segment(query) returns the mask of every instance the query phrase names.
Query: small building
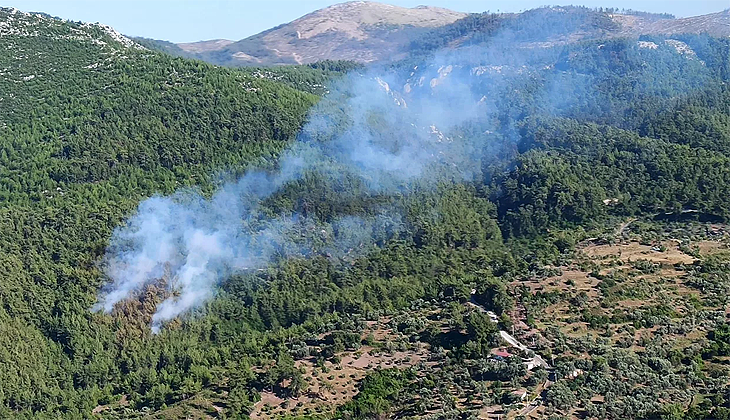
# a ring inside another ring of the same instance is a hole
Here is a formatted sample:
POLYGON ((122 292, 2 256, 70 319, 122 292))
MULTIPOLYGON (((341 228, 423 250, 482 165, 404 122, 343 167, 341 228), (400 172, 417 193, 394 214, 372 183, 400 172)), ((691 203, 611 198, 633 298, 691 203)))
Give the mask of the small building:
POLYGON ((540 366, 539 360, 538 362, 535 358, 522 358, 522 360, 525 365, 527 370, 530 371, 539 366, 540 366))
POLYGON ((528 394, 526 389, 518 389, 511 392, 512 396, 519 400, 520 401, 524 401, 527 397, 528 394))
POLYGON ((506 359, 512 357, 513 357, 513 355, 505 349, 493 349, 491 352, 493 358, 500 360, 506 359))
POLYGON ((486 313, 492 323, 498 323, 499 319, 497 315, 497 314, 492 311, 486 311, 486 313))
POLYGON ((574 379, 583 374, 583 371, 580 369, 576 369, 574 370, 566 375, 565 375, 564 379, 574 379))
POLYGON ((591 397, 590 402, 594 404, 604 404, 605 402, 605 396, 601 395, 593 395, 595 396, 591 397))

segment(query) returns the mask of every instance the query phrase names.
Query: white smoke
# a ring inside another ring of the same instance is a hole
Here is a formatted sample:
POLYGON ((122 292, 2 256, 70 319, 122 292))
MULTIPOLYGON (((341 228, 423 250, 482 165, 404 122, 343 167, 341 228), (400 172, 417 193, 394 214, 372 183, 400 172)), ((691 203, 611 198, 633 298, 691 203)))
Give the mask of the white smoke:
MULTIPOLYGON (((104 262, 104 272, 111 280, 100 296, 96 309, 108 312, 146 285, 165 277, 172 295, 159 304, 152 319, 152 331, 158 331, 161 325, 211 298, 218 282, 241 270, 264 267, 277 257, 289 255, 308 255, 316 245, 310 242, 295 242, 293 229, 304 223, 315 223, 299 215, 282 215, 271 217, 262 207, 262 202, 288 183, 299 179, 309 170, 327 171, 334 178, 345 173, 359 177, 374 193, 396 188, 414 179, 424 179, 426 168, 443 159, 448 146, 429 127, 435 123, 395 103, 390 91, 382 86, 382 81, 370 76, 354 75, 339 85, 343 89, 331 95, 346 95, 344 120, 334 124, 330 119, 332 100, 326 100, 314 112, 299 139, 281 158, 277 170, 267 172, 252 170, 235 182, 223 185, 209 200, 193 189, 184 190, 167 197, 155 196, 143 201, 128 222, 114 231, 104 262), (379 118, 386 127, 408 127, 400 132, 395 143, 373 128, 372 118, 379 118)), ((377 230, 398 231, 399 215, 388 214, 368 219, 347 215, 331 223, 337 232, 322 251, 336 256, 371 240, 377 230)), ((456 118, 452 111, 444 109, 439 115, 444 127, 463 122, 463 117, 456 118)), ((438 104, 424 104, 419 107, 434 109, 438 104)))
POLYGON ((297 240, 296 230, 304 225, 314 226, 319 222, 297 214, 272 215, 261 203, 291 182, 300 180, 310 171, 319 171, 334 179, 347 176, 357 177, 368 189, 368 194, 402 193, 412 181, 427 185, 443 178, 445 171, 452 179, 471 180, 481 175, 481 158, 490 145, 485 143, 491 131, 515 133, 514 114, 524 112, 518 99, 538 84, 545 93, 538 105, 550 114, 575 102, 575 91, 587 97, 593 94, 589 76, 572 77, 552 68, 560 54, 543 49, 515 47, 513 33, 494 37, 489 45, 438 54, 427 63, 419 65, 407 79, 388 72, 353 74, 330 88, 331 93, 314 109, 297 140, 279 160, 275 171, 250 170, 236 182, 225 184, 208 200, 194 190, 185 190, 167 197, 156 196, 143 201, 127 223, 114 231, 104 261, 104 271, 110 281, 101 294, 96 308, 108 312, 146 285, 165 277, 172 295, 159 305, 153 317, 153 330, 181 314, 200 305, 212 297, 219 282, 241 270, 264 267, 274 259, 295 255, 306 256, 315 251, 341 255, 362 244, 371 242, 378 232, 397 232, 401 223, 398 215, 386 208, 379 217, 368 218, 348 215, 329 223, 337 232, 327 237, 324 247, 315 240, 297 240), (479 126, 467 136, 461 136, 458 129, 466 123, 479 126), (507 109, 505 116, 497 118, 497 109, 507 109), (548 66, 535 65, 540 59, 548 62, 548 66))

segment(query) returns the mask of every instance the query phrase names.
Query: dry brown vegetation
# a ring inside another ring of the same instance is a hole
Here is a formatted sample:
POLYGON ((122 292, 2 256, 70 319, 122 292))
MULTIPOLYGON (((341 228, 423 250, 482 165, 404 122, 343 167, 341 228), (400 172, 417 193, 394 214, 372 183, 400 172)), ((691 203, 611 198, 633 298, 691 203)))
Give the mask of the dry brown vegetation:
MULTIPOLYGON (((576 295, 585 293, 585 307, 597 315, 610 315, 614 309, 634 310, 654 306, 664 300, 678 303, 675 309, 681 313, 690 296, 698 293, 683 284, 684 266, 692 264, 699 259, 682 251, 677 241, 665 241, 652 245, 641 244, 637 240, 616 244, 606 244, 584 243, 578 249, 575 260, 571 265, 559 267, 563 274, 544 278, 535 278, 525 284, 533 291, 549 292, 554 291, 576 295), (601 280, 592 275, 591 268, 602 276, 619 278, 623 281, 610 288, 620 298, 612 297, 610 308, 603 301, 608 298, 598 287, 601 280), (640 260, 658 265, 655 272, 647 273, 634 267, 640 260)), ((579 321, 575 315, 577 306, 568 300, 563 300, 545 309, 546 316, 539 330, 549 324, 558 325, 568 336, 580 336, 585 334, 588 328, 587 323, 579 321)), ((695 244, 703 255, 720 252, 726 248, 723 242, 704 240, 695 244)), ((612 338, 617 341, 623 335, 619 333, 612 338)), ((636 337, 643 331, 636 331, 636 337)))
MULTIPOLYGON (((350 400, 357 394, 360 381, 371 371, 375 369, 404 368, 417 365, 428 360, 428 345, 419 342, 413 348, 403 351, 388 351, 383 348, 366 345, 355 351, 347 351, 336 354, 339 363, 325 361, 323 365, 317 366, 314 357, 297 360, 294 365, 302 371, 307 388, 303 394, 295 399, 279 396, 272 392, 261 392, 261 400, 255 404, 251 415, 251 419, 265 419, 294 414, 313 414, 330 413, 338 406, 350 400)), ((362 334, 363 339, 372 334, 378 344, 397 340, 400 336, 387 326, 389 319, 384 318, 377 322, 369 322, 368 327, 362 334)))
MULTIPOLYGON (((642 343, 650 341, 660 327, 637 327, 630 322, 601 324, 598 328, 585 320, 585 312, 608 320, 617 313, 632 313, 638 311, 649 311, 663 304, 675 312, 677 317, 682 317, 700 302, 700 292, 686 284, 688 268, 703 258, 728 254, 727 235, 717 235, 716 237, 692 242, 692 246, 683 248, 678 240, 663 240, 647 244, 634 236, 616 244, 605 244, 586 242, 578 245, 573 260, 562 266, 549 268, 549 275, 517 280, 512 283, 514 290, 527 290, 531 294, 539 293, 560 295, 556 302, 548 305, 536 316, 531 328, 524 323, 526 317, 525 308, 519 305, 513 313, 517 336, 525 342, 532 339, 544 348, 553 347, 549 337, 545 337, 545 330, 556 327, 568 338, 578 340, 585 336, 599 334, 610 339, 614 346, 640 351, 644 350, 642 343), (604 280, 611 285, 601 284, 604 280)), ((685 334, 671 334, 663 338, 675 341, 677 350, 703 339, 707 332, 698 329, 685 334)), ((523 415, 529 418, 539 418, 546 415, 546 406, 533 408, 527 407, 521 412, 511 411, 507 418, 523 415)), ((561 354, 590 359, 590 354, 582 354, 569 351, 561 354)), ((580 418, 581 412, 572 410, 567 417, 580 418)), ((485 409, 482 417, 487 418, 485 409)))

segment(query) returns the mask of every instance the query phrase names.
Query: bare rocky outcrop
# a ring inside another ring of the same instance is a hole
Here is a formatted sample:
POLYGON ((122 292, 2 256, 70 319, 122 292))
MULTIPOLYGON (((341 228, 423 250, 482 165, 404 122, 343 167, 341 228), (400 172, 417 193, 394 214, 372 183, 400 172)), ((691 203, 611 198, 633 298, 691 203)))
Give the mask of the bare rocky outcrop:
POLYGON ((342 59, 363 62, 373 62, 402 55, 410 40, 422 31, 452 23, 468 14, 435 7, 420 6, 413 9, 366 1, 355 1, 331 6, 306 15, 296 20, 237 42, 218 40, 179 44, 182 49, 189 52, 215 54, 218 60, 225 56, 231 65, 262 64, 302 64, 328 59, 338 60, 342 59))
MULTIPOLYGON (((467 16, 467 14, 436 7, 423 6, 408 8, 368 1, 354 1, 334 5, 308 14, 300 18, 239 41, 215 40, 178 44, 182 50, 198 58, 217 64, 235 66, 256 65, 305 64, 323 60, 349 60, 365 63, 397 60, 406 56, 413 41, 417 40, 431 30, 451 24, 467 16)), ((591 23, 541 39, 521 42, 524 47, 542 48, 593 39, 620 37, 638 37, 642 35, 667 35, 691 33, 705 33, 720 37, 730 36, 730 9, 718 13, 675 19, 670 16, 645 13, 612 13, 595 11, 598 23, 591 23)), ((568 7, 541 8, 542 15, 533 10, 518 14, 507 13, 500 16, 506 22, 525 17, 528 23, 532 19, 554 19, 550 14, 570 13, 572 9, 568 7)), ((467 42, 475 34, 467 31, 462 37, 453 39, 449 45, 455 48, 467 42)), ((642 47, 650 47, 645 42, 642 47)))
POLYGON ((689 33, 707 33, 713 36, 722 37, 726 37, 730 36, 730 8, 721 12, 683 18, 673 19, 653 19, 642 16, 617 14, 612 16, 615 21, 621 24, 621 29, 618 34, 625 36, 647 35, 651 34, 660 35, 667 35, 689 33))

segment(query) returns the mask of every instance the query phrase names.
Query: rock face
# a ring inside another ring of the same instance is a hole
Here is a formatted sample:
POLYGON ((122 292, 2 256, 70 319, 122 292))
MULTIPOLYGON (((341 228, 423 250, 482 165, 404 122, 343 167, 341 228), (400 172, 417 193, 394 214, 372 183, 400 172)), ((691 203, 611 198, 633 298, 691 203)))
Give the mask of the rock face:
POLYGON ((648 19, 644 17, 629 15, 613 15, 613 19, 622 25, 621 35, 638 35, 649 34, 666 35, 686 33, 707 33, 713 36, 722 37, 726 37, 730 36, 730 8, 725 11, 709 14, 684 18, 674 19, 648 19))
POLYGON ((41 13, 30 13, 11 8, 0 8, 0 79, 0 107, 20 107, 44 97, 43 91, 30 88, 25 90, 19 88, 16 84, 33 86, 46 83, 51 79, 58 78, 58 83, 65 83, 67 79, 66 74, 72 72, 84 73, 107 70, 116 63, 126 61, 129 56, 148 52, 146 48, 119 33, 107 25, 66 21, 41 13), (30 96, 22 97, 21 92, 30 96))
POLYGON ((53 31, 57 31, 56 38, 76 43, 87 43, 108 51, 120 51, 127 48, 143 50, 142 46, 121 34, 109 26, 97 23, 74 23, 65 21, 43 13, 32 13, 21 11, 17 9, 0 7, 0 37, 6 52, 12 50, 16 40, 27 38, 52 38, 54 35, 53 31))
POLYGON ((468 15, 442 8, 421 6, 414 8, 406 8, 366 1, 357 1, 334 5, 306 15, 296 20, 237 42, 223 40, 205 41, 178 45, 185 51, 201 54, 201 58, 222 64, 235 65, 260 64, 264 65, 279 64, 300 64, 329 59, 369 62, 395 58, 404 54, 409 42, 421 32, 452 23, 468 15))
POLYGON ((667 35, 689 33, 705 33, 720 37, 730 36, 730 10, 699 16, 675 19, 670 16, 645 13, 624 14, 577 7, 553 7, 534 9, 519 14, 509 13, 498 15, 470 15, 441 8, 424 6, 406 8, 368 1, 355 1, 335 5, 313 12, 291 22, 236 42, 222 39, 178 44, 180 51, 172 53, 227 66, 303 64, 324 60, 349 60, 365 63, 396 60, 406 57, 412 47, 427 39, 443 47, 454 48, 487 39, 489 31, 495 27, 523 33, 523 45, 530 47, 546 47, 592 39, 619 37, 637 37, 643 35, 667 35))
POLYGON ((215 39, 217 40, 201 41, 189 43, 180 43, 176 45, 183 51, 193 53, 204 53, 209 51, 213 51, 221 49, 233 43, 234 41, 223 39, 215 39))

